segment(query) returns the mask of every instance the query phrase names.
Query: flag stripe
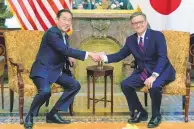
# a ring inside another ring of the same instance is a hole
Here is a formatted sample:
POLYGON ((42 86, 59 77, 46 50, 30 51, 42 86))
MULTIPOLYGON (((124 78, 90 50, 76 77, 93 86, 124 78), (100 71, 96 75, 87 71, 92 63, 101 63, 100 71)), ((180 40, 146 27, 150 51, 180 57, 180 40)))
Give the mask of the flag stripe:
POLYGON ((65 0, 66 4, 67 4, 69 9, 73 8, 72 7, 72 5, 71 0, 65 0))
POLYGON ((64 9, 59 0, 58 1, 54 1, 55 5, 57 6, 58 10, 64 9))
POLYGON ((64 0, 60 0, 60 2, 64 9, 68 8, 68 7, 65 1, 64 0))
POLYGON ((55 23, 54 19, 52 17, 45 7, 43 3, 42 4, 42 0, 37 0, 38 3, 40 7, 44 13, 46 17, 47 17, 51 24, 52 25, 56 24, 55 23))
POLYGON ((53 0, 51 0, 47 2, 51 5, 51 6, 53 9, 56 15, 58 11, 59 10, 53 0))
POLYGON ((10 8, 12 8, 12 11, 16 16, 20 23, 23 29, 34 30, 43 30, 45 31, 52 26, 55 25, 55 18, 58 11, 62 9, 70 9, 72 5, 72 0, 7 0, 8 3, 10 8))
POLYGON ((37 1, 38 0, 34 0, 34 2, 35 6, 41 17, 47 27, 48 28, 52 26, 48 19, 45 15, 41 8, 40 7, 37 1))
POLYGON ((47 10, 49 12, 53 19, 57 18, 56 17, 56 14, 51 6, 48 2, 49 1, 44 1, 43 3, 47 10))
MULTIPOLYGON (((26 8, 26 7, 23 2, 23 0, 21 0, 20 3, 17 4, 20 4, 22 11, 23 9, 24 14, 29 21, 34 30, 37 30, 37 28, 33 20, 32 19, 32 18, 29 13, 27 9, 26 8)), ((25 1, 26 0, 24 0, 24 1, 25 1)))
POLYGON ((47 29, 47 27, 40 16, 35 6, 33 1, 31 0, 29 1, 31 2, 29 2, 31 6, 34 11, 34 12, 37 17, 37 18, 41 25, 44 31, 45 30, 47 29))
POLYGON ((26 4, 26 9, 27 9, 32 18, 32 19, 36 25, 37 29, 39 30, 43 30, 43 29, 38 20, 31 6, 30 5, 28 0, 23 0, 24 4, 25 6, 26 4))
POLYGON ((21 17, 18 12, 15 6, 14 7, 15 4, 11 1, 13 0, 10 0, 8 1, 15 13, 17 17, 20 22, 21 26, 22 24, 23 29, 27 29, 27 28, 21 17))
POLYGON ((18 12, 20 15, 22 20, 25 24, 27 28, 27 29, 32 30, 33 30, 33 28, 30 23, 28 19, 26 17, 19 3, 17 2, 19 1, 15 1, 15 7, 16 7, 18 12))

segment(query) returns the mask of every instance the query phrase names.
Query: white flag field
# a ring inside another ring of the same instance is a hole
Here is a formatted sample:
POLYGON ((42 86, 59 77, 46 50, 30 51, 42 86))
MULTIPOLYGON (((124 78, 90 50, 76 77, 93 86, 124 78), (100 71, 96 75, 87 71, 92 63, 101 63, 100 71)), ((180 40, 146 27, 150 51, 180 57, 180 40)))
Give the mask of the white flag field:
POLYGON ((149 23, 152 29, 159 30, 173 30, 189 32, 192 33, 190 34, 194 33, 194 0, 129 0, 131 3, 134 9, 138 7, 138 4, 143 13, 145 13, 147 17, 149 23))

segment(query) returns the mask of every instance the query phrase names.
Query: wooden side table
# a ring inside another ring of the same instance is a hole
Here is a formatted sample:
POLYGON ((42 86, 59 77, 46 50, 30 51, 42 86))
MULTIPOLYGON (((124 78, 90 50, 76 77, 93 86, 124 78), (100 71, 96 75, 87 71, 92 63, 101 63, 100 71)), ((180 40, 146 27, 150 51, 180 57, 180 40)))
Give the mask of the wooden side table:
POLYGON ((88 101, 87 106, 89 110, 90 106, 90 100, 94 101, 93 102, 93 116, 95 113, 95 103, 99 102, 100 101, 104 101, 104 107, 106 107, 106 103, 109 102, 111 103, 111 114, 113 114, 113 69, 115 69, 111 66, 103 66, 103 69, 99 69, 97 65, 95 66, 89 66, 86 68, 87 72, 87 86, 88 90, 87 95, 87 103, 88 101), (96 99, 95 96, 95 90, 96 86, 95 83, 97 78, 101 76, 104 76, 104 97, 100 99, 96 99), (111 100, 107 100, 107 77, 109 76, 111 80, 111 100), (94 97, 90 98, 90 77, 92 78, 93 88, 93 96, 94 97))

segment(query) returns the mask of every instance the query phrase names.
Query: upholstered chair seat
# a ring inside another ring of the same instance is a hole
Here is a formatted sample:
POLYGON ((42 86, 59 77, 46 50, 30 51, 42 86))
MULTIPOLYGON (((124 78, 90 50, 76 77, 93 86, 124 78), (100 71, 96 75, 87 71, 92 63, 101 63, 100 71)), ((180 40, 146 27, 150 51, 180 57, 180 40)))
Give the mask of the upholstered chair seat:
MULTIPOLYGON (((37 89, 34 85, 32 81, 29 77, 29 74, 23 74, 22 76, 24 83, 24 96, 35 96, 37 92, 37 89)), ((14 92, 19 93, 19 88, 17 87, 16 86, 18 82, 17 77, 12 77, 14 78, 10 78, 11 83, 9 84, 12 84, 8 87, 14 91, 14 92)), ((52 87, 51 90, 52 93, 56 93, 65 91, 61 88, 61 86, 57 84, 54 84, 50 87, 52 87)))

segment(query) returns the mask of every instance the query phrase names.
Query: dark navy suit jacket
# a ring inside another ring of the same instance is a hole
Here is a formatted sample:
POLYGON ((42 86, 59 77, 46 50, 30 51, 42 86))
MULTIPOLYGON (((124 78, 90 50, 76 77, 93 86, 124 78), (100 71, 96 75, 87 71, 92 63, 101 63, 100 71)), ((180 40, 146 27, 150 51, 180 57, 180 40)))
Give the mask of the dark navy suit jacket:
POLYGON ((149 29, 147 29, 144 39, 144 54, 140 51, 137 40, 138 36, 136 33, 130 36, 126 39, 126 42, 123 48, 121 48, 119 52, 115 53, 116 54, 107 55, 108 61, 108 63, 117 62, 125 58, 129 55, 132 54, 134 57, 138 67, 133 73, 134 74, 140 73, 143 69, 144 68, 146 68, 150 76, 153 72, 159 73, 158 74, 163 78, 159 78, 165 81, 173 81, 175 78, 175 71, 169 60, 167 56, 167 50, 166 41, 164 36, 161 32, 149 29))
POLYGON ((35 61, 32 66, 30 76, 32 78, 36 76, 40 77, 45 78, 50 82, 52 83, 57 81, 58 77, 59 77, 62 70, 66 61, 67 61, 68 57, 72 57, 80 60, 84 60, 86 52, 84 51, 82 51, 71 48, 68 47, 68 40, 66 40, 67 44, 65 44, 63 38, 61 31, 56 27, 52 27, 46 31, 42 39, 38 53, 36 57, 35 61))

